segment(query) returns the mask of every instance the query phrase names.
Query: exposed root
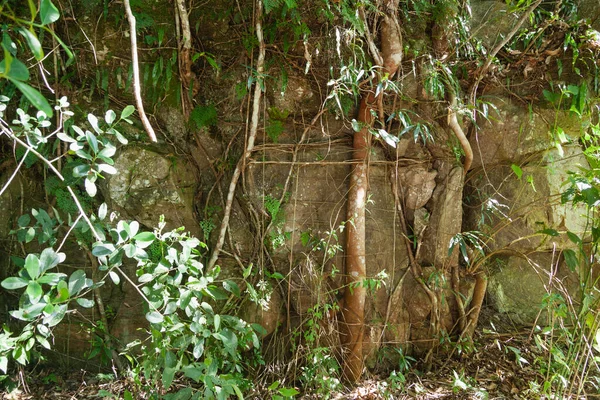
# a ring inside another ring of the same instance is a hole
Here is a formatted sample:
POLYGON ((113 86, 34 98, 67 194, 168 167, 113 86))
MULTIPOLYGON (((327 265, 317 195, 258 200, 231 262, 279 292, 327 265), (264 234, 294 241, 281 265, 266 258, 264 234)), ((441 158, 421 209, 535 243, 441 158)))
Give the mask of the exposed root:
POLYGON ((133 81, 134 95, 139 115, 143 125, 149 137, 152 142, 158 142, 154 131, 145 113, 142 100, 138 58, 136 32, 136 21, 130 6, 129 0, 124 0, 124 5, 130 27, 131 50, 132 56, 133 81))

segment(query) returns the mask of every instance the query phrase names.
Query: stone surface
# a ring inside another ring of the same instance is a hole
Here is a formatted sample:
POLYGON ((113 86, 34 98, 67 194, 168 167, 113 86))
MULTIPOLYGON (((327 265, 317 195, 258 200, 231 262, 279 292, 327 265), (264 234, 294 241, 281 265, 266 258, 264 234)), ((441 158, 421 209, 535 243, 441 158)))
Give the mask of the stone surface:
POLYGON ((472 16, 471 23, 471 29, 476 38, 480 39, 487 48, 492 48, 504 38, 512 29, 519 19, 519 15, 510 11, 506 3, 497 1, 474 1, 470 3, 472 16))
POLYGON ((160 215, 164 215, 167 223, 167 230, 183 226, 194 235, 199 237, 200 230, 194 214, 194 204, 197 178, 195 172, 195 168, 184 159, 165 155, 139 147, 127 147, 115 159, 115 167, 120 173, 108 179, 105 196, 112 203, 111 208, 123 211, 128 217, 137 219, 141 223, 149 227, 156 226, 160 215))
POLYGON ((495 264, 499 269, 489 277, 487 292, 487 302, 498 312, 503 314, 517 324, 533 324, 538 316, 542 317, 537 324, 545 324, 545 314, 541 308, 545 297, 552 293, 564 294, 566 288, 572 296, 577 293, 578 281, 577 275, 569 270, 562 262, 556 262, 559 258, 557 253, 534 253, 526 256, 510 256, 497 259, 495 264))
POLYGON ((471 137, 470 141, 474 154, 472 169, 485 168, 497 164, 525 161, 527 157, 536 158, 538 153, 555 147, 553 138, 550 133, 552 121, 560 121, 559 125, 564 131, 568 139, 577 142, 583 125, 580 119, 572 113, 565 111, 556 111, 548 109, 538 108, 531 111, 522 104, 516 103, 508 98, 498 96, 494 96, 492 102, 498 109, 498 113, 492 112, 487 121, 479 116, 480 131, 471 137))
POLYGON ((451 238, 462 231, 462 200, 463 184, 464 180, 462 167, 456 167, 449 172, 447 178, 442 181, 438 182, 430 206, 431 212, 428 225, 424 232, 419 262, 423 265, 434 265, 440 268, 456 263, 456 252, 449 258, 448 251, 451 238))
POLYGON ((535 233, 549 227, 563 233, 568 230, 581 235, 586 223, 584 206, 574 207, 569 204, 561 204, 560 195, 565 189, 564 183, 567 179, 569 171, 578 171, 581 167, 590 168, 579 146, 564 147, 565 154, 562 158, 555 149, 544 152, 539 160, 522 166, 522 176, 519 180, 510 167, 506 166, 489 169, 486 174, 475 177, 473 183, 479 189, 479 199, 475 202, 480 206, 470 207, 467 217, 469 229, 482 230, 494 238, 488 244, 491 250, 510 248, 517 251, 526 252, 537 250, 551 250, 556 245, 567 248, 573 246, 566 236, 551 237, 535 233))

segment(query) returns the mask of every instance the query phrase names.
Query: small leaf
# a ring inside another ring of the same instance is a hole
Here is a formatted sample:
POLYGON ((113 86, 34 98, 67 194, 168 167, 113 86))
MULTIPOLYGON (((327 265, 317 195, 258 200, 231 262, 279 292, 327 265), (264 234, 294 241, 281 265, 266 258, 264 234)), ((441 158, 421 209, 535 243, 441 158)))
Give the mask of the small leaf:
POLYGON ((24 227, 28 226, 31 220, 29 214, 25 214, 18 218, 18 220, 17 223, 19 227, 24 227))
POLYGON ((241 293, 239 286, 233 281, 231 280, 227 280, 223 282, 223 288, 228 291, 232 293, 237 297, 240 297, 241 293))
POLYGON ((115 251, 115 246, 109 243, 105 244, 100 243, 100 244, 95 245, 92 250, 92 254, 97 257, 105 256, 110 254, 115 251))
POLYGON ((83 289, 86 287, 86 281, 87 279, 85 271, 80 269, 75 271, 69 278, 68 288, 70 295, 75 295, 79 293, 83 289))
POLYGON ((559 236, 559 232, 554 229, 548 228, 546 229, 544 229, 537 232, 543 234, 545 234, 554 237, 559 236))
POLYGON ((141 232, 139 233, 138 233, 132 238, 138 241, 145 242, 151 242, 155 240, 156 238, 153 232, 141 232))
POLYGON ((43 291, 41 286, 38 282, 34 281, 30 281, 27 286, 26 293, 29 297, 31 304, 37 304, 41 298, 43 294, 43 291))
POLYGON ((115 272, 114 271, 110 271, 109 274, 109 276, 115 285, 119 285, 120 281, 119 275, 115 272))
POLYGON ((579 264, 576 253, 571 249, 568 249, 563 251, 565 261, 568 267, 572 272, 576 271, 579 264))
POLYGON ((25 262, 25 268, 30 278, 30 279, 34 280, 38 278, 40 274, 41 269, 40 268, 40 262, 38 258, 38 257, 33 254, 29 254, 26 259, 25 262))
POLYGON ((87 193, 90 197, 94 197, 95 196, 97 192, 97 188, 94 182, 93 183, 90 179, 86 178, 85 181, 85 188, 87 193))
POLYGON ((110 125, 111 124, 115 121, 116 117, 116 113, 112 110, 107 110, 105 116, 105 122, 110 125))
POLYGON ((8 290, 14 290, 22 288, 28 285, 28 281, 22 278, 18 277, 10 277, 1 282, 1 286, 8 290))
POLYGON ((135 112, 135 107, 131 105, 129 105, 125 107, 121 113, 121 114, 120 118, 123 119, 127 118, 135 112))
POLYGON ((99 208, 98 213, 98 217, 100 220, 104 220, 107 214, 107 205, 106 203, 102 203, 99 208))
POLYGON ((520 179, 521 179, 523 172, 521 168, 517 165, 512 163, 511 168, 519 180, 520 179))
MULTIPOLYGON (((86 139, 92 150, 93 150, 94 154, 97 154, 99 151, 98 142, 96 137, 92 132, 88 131, 86 131, 86 139)), ((94 120, 95 118, 96 124, 96 128, 97 126, 97 121, 96 117, 91 114, 88 114, 88 118, 89 120, 92 116, 94 120)), ((99 129, 95 128, 97 132, 97 130, 99 129)))
POLYGON ((286 397, 292 397, 300 393, 299 391, 294 388, 282 388, 278 390, 280 394, 286 397))
POLYGON ((110 165, 106 164, 98 164, 98 167, 99 171, 104 172, 105 172, 108 174, 113 175, 117 173, 118 172, 116 168, 110 165))
POLYGON ((58 20, 60 16, 60 14, 58 10, 50 0, 41 0, 40 9, 40 14, 42 25, 50 24, 58 20))
POLYGON ((77 298, 76 301, 81 307, 86 308, 92 308, 94 305, 94 301, 89 299, 83 298, 77 298))
POLYGON ((163 322, 164 318, 162 314, 157 311, 153 311, 146 314, 146 319, 151 323, 159 323, 163 322))

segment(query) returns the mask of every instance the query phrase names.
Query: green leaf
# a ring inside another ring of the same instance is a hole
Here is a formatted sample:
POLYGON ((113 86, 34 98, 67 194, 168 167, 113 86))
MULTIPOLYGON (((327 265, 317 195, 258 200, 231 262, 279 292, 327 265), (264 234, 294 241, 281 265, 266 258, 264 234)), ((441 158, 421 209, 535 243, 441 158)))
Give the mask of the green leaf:
POLYGON ((15 58, 10 57, 5 57, 5 59, 0 62, 0 74, 4 75, 9 79, 13 79, 19 81, 27 81, 29 78, 29 72, 25 64, 19 60, 15 58))
POLYGON ((60 14, 56 6, 49 0, 41 0, 40 9, 40 14, 42 25, 50 24, 58 20, 60 16, 60 14))
POLYGON ((41 284, 47 284, 53 286, 57 285, 60 280, 64 279, 67 275, 63 273, 48 273, 43 275, 36 281, 41 284))
POLYGON ((38 258, 33 254, 29 254, 26 259, 25 262, 25 268, 30 278, 30 279, 34 280, 38 278, 40 274, 41 269, 40 268, 40 262, 38 258))
POLYGON ((41 286, 38 282, 34 281, 30 281, 27 286, 26 293, 29 297, 30 302, 33 304, 37 304, 41 298, 43 294, 43 291, 41 286))
POLYGON ((127 118, 135 112, 135 107, 131 105, 129 105, 125 107, 121 113, 121 114, 120 118, 123 119, 127 118))
POLYGON ((291 397, 296 395, 300 393, 299 391, 294 388, 283 388, 279 389, 279 391, 280 394, 286 397, 291 397))
POLYGON ((579 262, 576 254, 572 249, 568 249, 563 251, 563 253, 565 261, 567 265, 571 272, 575 272, 576 271, 579 264, 579 262))
POLYGON ((512 163, 511 168, 519 180, 520 179, 521 179, 523 172, 521 168, 517 165, 512 163))
POLYGON ((109 276, 115 285, 119 285, 120 281, 119 275, 115 272, 114 271, 110 271, 109 274, 109 276))
POLYGON ((203 369, 196 367, 192 365, 187 365, 189 366, 185 366, 182 370, 185 376, 195 381, 195 382, 199 382, 200 380, 204 375, 203 369))
POLYGON ((92 308, 94 305, 94 301, 89 299, 83 298, 77 298, 76 301, 81 307, 86 308, 92 308))
POLYGON ((228 291, 232 293, 237 297, 240 297, 241 293, 241 291, 239 287, 234 281, 230 280, 227 280, 223 282, 223 288, 228 291))
POLYGON ((582 242, 581 238, 579 236, 572 232, 568 231, 567 234, 568 238, 574 243, 577 244, 581 244, 582 242))
POLYGON ((22 288, 28 285, 28 281, 22 278, 18 277, 10 277, 1 282, 1 286, 8 290, 14 290, 22 288))
POLYGON ((97 192, 97 188, 94 182, 88 178, 86 178, 84 182, 85 184, 85 188, 87 193, 90 197, 94 197, 95 196, 97 192))
POLYGON ((30 49, 34 55, 35 59, 39 61, 44 57, 44 53, 40 42, 35 34, 24 28, 21 28, 19 31, 25 38, 30 49))
MULTIPOLYGON (((98 142, 96 137, 92 132, 88 131, 85 132, 86 136, 86 140, 95 154, 99 152, 98 142)), ((95 118, 92 114, 88 114, 88 120, 91 117, 95 118)), ((97 119, 96 121, 96 127, 97 125, 97 119)))
POLYGON ((54 300, 55 303, 61 303, 69 299, 69 291, 67 283, 64 281, 59 281, 56 289, 58 293, 54 300))
POLYGON ((89 165, 85 164, 82 164, 75 166, 72 171, 73 176, 76 177, 82 177, 87 176, 87 175, 90 170, 91 169, 89 165))
POLYGON ((108 243, 106 244, 98 244, 94 246, 92 250, 92 254, 97 257, 105 256, 110 254, 115 251, 115 248, 113 244, 108 243))
POLYGON ((98 217, 100 220, 104 220, 107 214, 107 205, 106 203, 102 203, 99 208, 98 213, 98 217))
POLYGON ((45 97, 38 91, 29 85, 19 81, 10 77, 7 77, 23 94, 32 105, 39 110, 44 112, 48 117, 53 117, 53 111, 45 97))
POLYGON ((66 259, 66 255, 63 253, 59 253, 55 252, 52 248, 45 248, 40 255, 40 261, 41 273, 51 269, 55 267, 66 259))
POLYGON ((84 270, 79 269, 72 273, 69 279, 68 288, 70 295, 75 295, 79 293, 83 289, 86 287, 86 282, 87 278, 86 274, 84 270))
POLYGON ((115 121, 116 117, 116 113, 112 110, 107 110, 105 114, 105 122, 110 125, 111 124, 115 121))
POLYGON ((161 313, 157 311, 153 311, 146 314, 146 319, 151 323, 159 323, 163 322, 164 318, 162 314, 161 313))
POLYGON ((31 220, 29 214, 25 214, 18 218, 18 220, 17 223, 19 227, 24 227, 28 226, 31 220))
POLYGON ((156 238, 153 232, 141 232, 137 234, 132 238, 138 241, 145 242, 151 242, 155 240, 156 238))

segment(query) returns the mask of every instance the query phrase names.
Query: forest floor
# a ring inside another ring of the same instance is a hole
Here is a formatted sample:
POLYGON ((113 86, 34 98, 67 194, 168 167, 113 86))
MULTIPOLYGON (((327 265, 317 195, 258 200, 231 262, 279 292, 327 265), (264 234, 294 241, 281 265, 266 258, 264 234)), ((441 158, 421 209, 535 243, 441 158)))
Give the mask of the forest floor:
MULTIPOLYGON (((307 393, 296 396, 296 399, 363 399, 367 400, 390 399, 491 399, 600 398, 598 388, 586 385, 586 391, 572 396, 544 396, 544 383, 548 378, 543 374, 544 356, 539 351, 530 329, 508 334, 499 334, 485 330, 477 336, 475 351, 459 355, 457 349, 450 355, 432 357, 435 361, 428 367, 416 363, 406 373, 397 375, 394 380, 388 376, 370 376, 355 387, 328 394, 307 393)), ((9 393, 0 391, 0 400, 58 399, 122 399, 126 390, 135 393, 131 380, 126 378, 116 379, 112 374, 88 372, 84 370, 63 374, 45 367, 25 374, 26 388, 22 380, 18 388, 9 393)), ((246 398, 253 399, 269 399, 273 396, 268 393, 256 393, 246 398)), ((146 399, 145 394, 139 393, 133 398, 146 399)), ((577 385, 573 390, 577 393, 577 385)))

